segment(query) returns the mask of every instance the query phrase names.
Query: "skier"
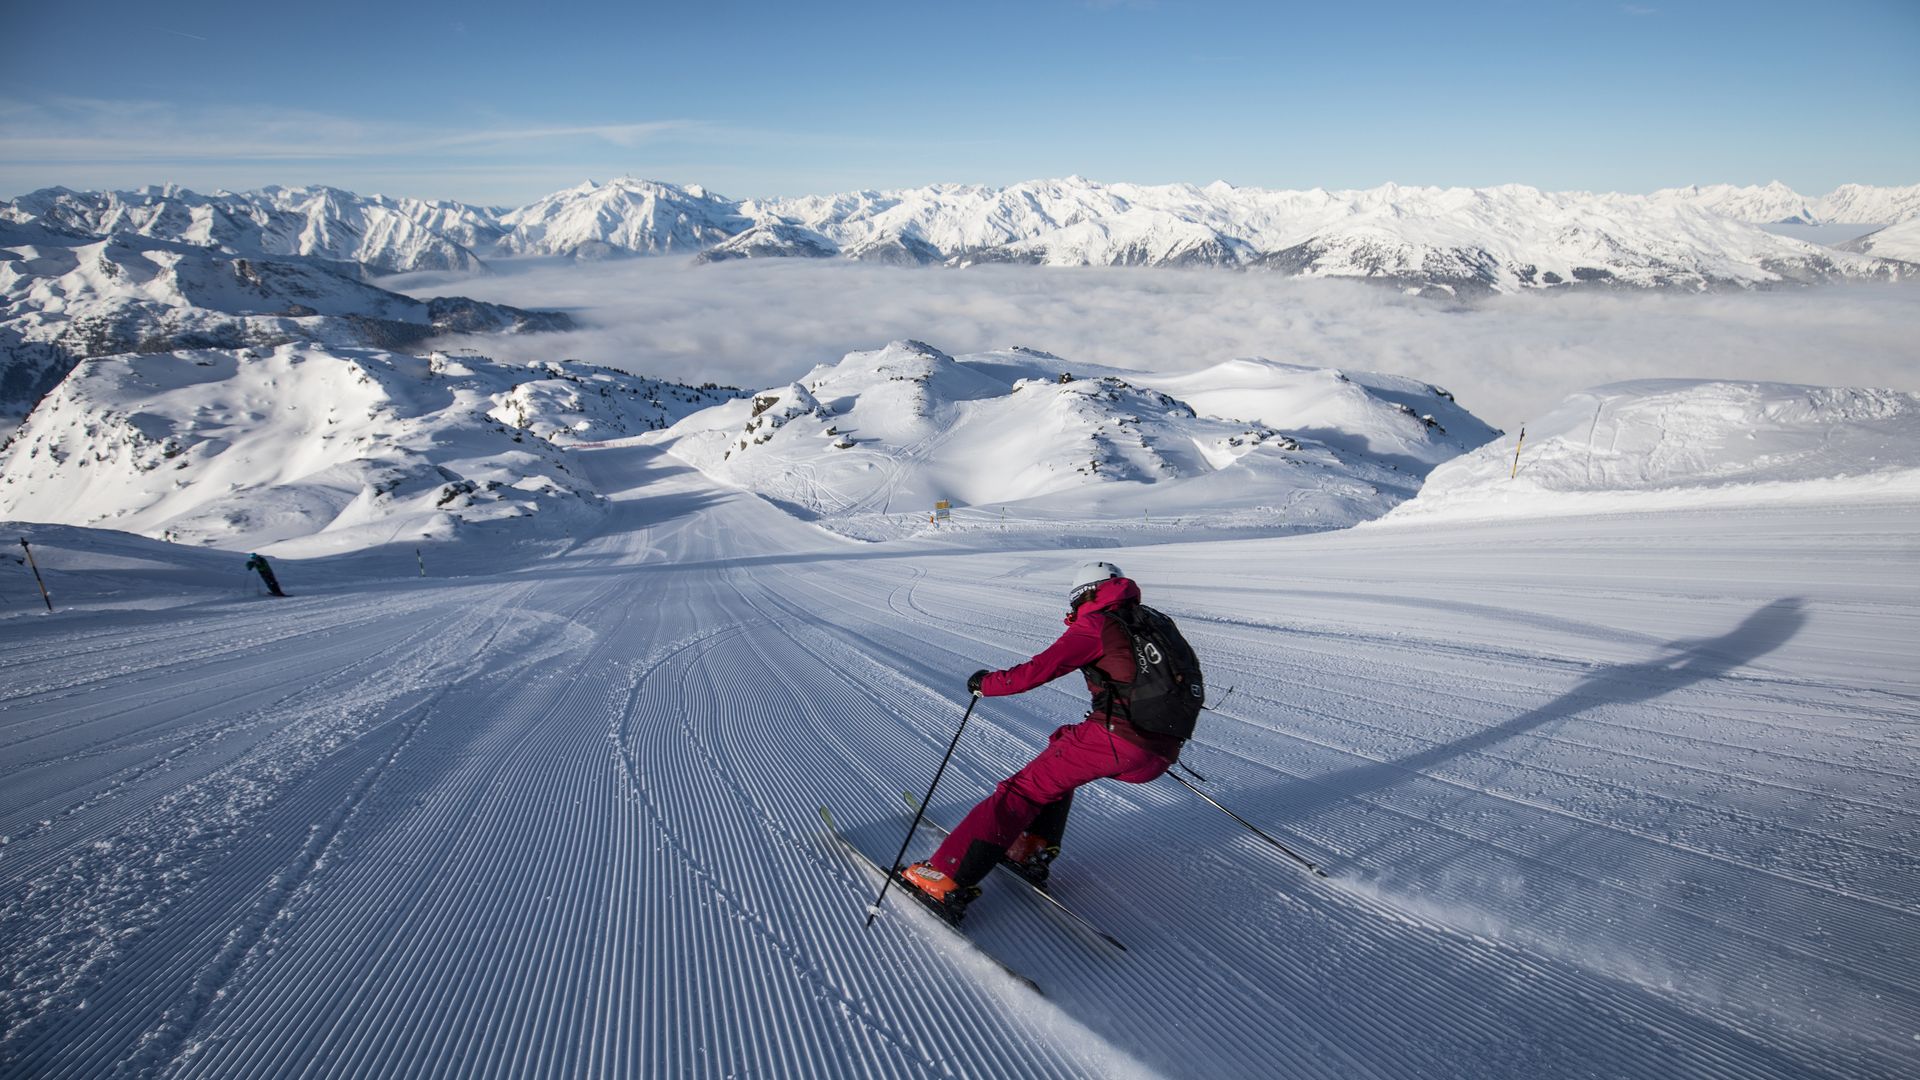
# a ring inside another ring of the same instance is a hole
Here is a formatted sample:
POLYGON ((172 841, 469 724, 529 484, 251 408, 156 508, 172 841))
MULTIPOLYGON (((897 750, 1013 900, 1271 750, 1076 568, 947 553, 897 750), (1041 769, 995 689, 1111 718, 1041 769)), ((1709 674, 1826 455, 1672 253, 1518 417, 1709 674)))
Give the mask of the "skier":
POLYGON ((1093 704, 1084 720, 1058 728, 1038 755, 981 801, 928 859, 901 870, 899 879, 942 908, 957 910, 979 893, 977 883, 1003 859, 1035 884, 1043 884, 1059 850, 1075 788, 1104 776, 1130 783, 1145 783, 1158 777, 1176 761, 1184 739, 1138 729, 1128 719, 1137 667, 1131 639, 1120 619, 1141 602, 1140 588, 1111 562, 1089 562, 1073 573, 1067 629, 1054 644, 1024 663, 1003 671, 977 671, 968 680, 968 691, 981 696, 1003 696, 1029 691, 1075 670, 1084 672, 1093 704))
POLYGON ((258 571, 270 594, 276 597, 282 597, 286 595, 281 589, 269 564, 265 557, 257 553, 252 553, 246 564, 246 569, 258 571))

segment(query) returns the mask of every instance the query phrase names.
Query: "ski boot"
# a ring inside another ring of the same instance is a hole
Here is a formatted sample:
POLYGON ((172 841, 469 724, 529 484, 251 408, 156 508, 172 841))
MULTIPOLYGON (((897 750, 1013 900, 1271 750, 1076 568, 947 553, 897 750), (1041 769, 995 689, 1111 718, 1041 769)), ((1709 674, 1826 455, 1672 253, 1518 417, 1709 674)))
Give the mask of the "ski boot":
POLYGON ((1034 833, 1024 834, 1009 847, 1002 861, 1009 868, 1039 888, 1044 888, 1049 877, 1051 863, 1060 853, 1059 846, 1034 833))
POLYGON ((954 878, 934 868, 930 862, 922 861, 894 871, 893 877, 911 894, 949 923, 957 925, 963 916, 967 906, 982 891, 976 886, 961 886, 954 878))

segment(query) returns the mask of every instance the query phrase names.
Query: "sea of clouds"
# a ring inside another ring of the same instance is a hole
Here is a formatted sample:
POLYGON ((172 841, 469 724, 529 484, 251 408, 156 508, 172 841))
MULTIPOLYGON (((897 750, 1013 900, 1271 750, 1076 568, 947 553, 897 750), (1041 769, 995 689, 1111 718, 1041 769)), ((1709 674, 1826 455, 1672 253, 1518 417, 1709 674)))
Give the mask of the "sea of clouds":
POLYGON ((1187 371, 1241 356, 1406 375, 1444 386, 1481 418, 1510 431, 1577 389, 1636 377, 1727 378, 1920 390, 1920 288, 1860 285, 1714 295, 1587 292, 1499 296, 1462 303, 1409 296, 1383 286, 1214 270, 999 267, 900 269, 839 262, 779 260, 700 265, 676 256, 587 263, 540 260, 507 261, 488 276, 407 275, 384 283, 420 296, 452 294, 574 314, 582 328, 566 334, 450 339, 436 344, 513 360, 573 358, 685 382, 715 381, 754 389, 787 383, 814 365, 900 338, 919 338, 954 355, 1021 344, 1074 361, 1159 372, 1187 371))

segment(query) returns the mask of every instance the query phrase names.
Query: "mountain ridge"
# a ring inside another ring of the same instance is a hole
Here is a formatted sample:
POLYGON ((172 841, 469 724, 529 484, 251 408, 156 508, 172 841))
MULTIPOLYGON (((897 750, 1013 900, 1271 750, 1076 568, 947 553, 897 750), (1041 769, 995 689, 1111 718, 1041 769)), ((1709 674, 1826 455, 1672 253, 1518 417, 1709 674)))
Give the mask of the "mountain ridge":
POLYGON ((1384 184, 1373 189, 1283 191, 1226 184, 1109 184, 1074 176, 999 186, 954 184, 785 198, 731 200, 703 187, 627 177, 580 184, 506 212, 458 203, 355 196, 336 188, 275 188, 202 196, 173 186, 104 193, 48 188, 0 204, 0 218, 105 233, 129 232, 234 251, 300 254, 353 261, 378 271, 445 270, 481 273, 490 257, 550 256, 587 259, 640 255, 689 255, 708 263, 736 258, 823 257, 906 265, 1010 263, 1062 266, 1201 266, 1256 269, 1296 276, 1354 277, 1453 294, 1564 288, 1764 288, 1815 281, 1901 278, 1913 273, 1905 262, 1770 234, 1760 224, 1861 222, 1863 230, 1920 215, 1920 186, 1881 188, 1849 184, 1812 199, 1781 184, 1671 188, 1648 195, 1546 191, 1518 184, 1466 189, 1384 184))

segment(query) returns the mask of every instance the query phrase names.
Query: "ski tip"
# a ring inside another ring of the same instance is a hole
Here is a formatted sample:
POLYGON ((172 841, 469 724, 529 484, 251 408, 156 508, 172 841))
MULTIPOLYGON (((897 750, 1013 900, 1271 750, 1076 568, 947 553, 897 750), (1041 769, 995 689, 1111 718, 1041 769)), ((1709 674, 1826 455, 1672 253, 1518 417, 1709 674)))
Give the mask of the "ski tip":
POLYGON ((1127 946, 1124 943, 1108 934, 1102 933, 1101 936, 1110 944, 1122 951, 1129 951, 1127 946))

